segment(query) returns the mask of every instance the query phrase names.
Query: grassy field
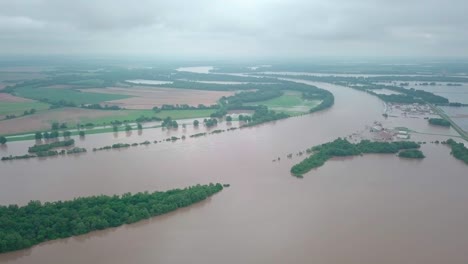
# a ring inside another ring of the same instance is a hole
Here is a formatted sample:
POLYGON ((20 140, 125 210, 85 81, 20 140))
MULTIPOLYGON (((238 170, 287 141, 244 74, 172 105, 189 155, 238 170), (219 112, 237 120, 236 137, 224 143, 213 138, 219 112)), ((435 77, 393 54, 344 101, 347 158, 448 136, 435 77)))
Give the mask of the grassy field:
POLYGON ((32 99, 39 100, 47 98, 51 101, 57 101, 64 100, 68 102, 72 102, 78 105, 81 104, 95 104, 107 101, 129 98, 132 97, 127 95, 108 94, 92 93, 82 92, 77 90, 69 89, 43 88, 37 88, 23 87, 15 90, 15 94, 18 96, 32 99))
MULTIPOLYGON (((83 117, 75 116, 80 119, 73 122, 67 122, 69 129, 75 129, 78 122, 85 123, 89 122, 95 124, 96 126, 109 125, 111 121, 117 120, 122 121, 128 120, 133 121, 137 118, 142 116, 151 117, 155 116, 157 117, 164 118, 169 116, 174 119, 179 119, 202 118, 208 117, 215 111, 211 109, 205 109, 201 110, 177 110, 163 111, 159 113, 155 113, 151 110, 124 110, 118 111, 94 110, 95 111, 101 111, 105 113, 115 113, 111 115, 98 117, 83 117)), ((12 141, 29 140, 34 138, 33 133, 37 131, 45 132, 46 131, 50 131, 49 124, 45 126, 35 128, 31 127, 23 132, 11 134, 4 134, 15 137, 11 138, 11 137, 7 140, 12 141)), ((106 133, 113 132, 113 127, 106 127, 104 128, 95 128, 90 130, 86 130, 86 134, 106 133)), ((59 122, 64 122, 63 119, 51 118, 44 121, 48 123, 59 122)), ((60 108, 43 112, 42 115, 48 116, 47 113, 59 112, 60 108)), ((122 126, 118 129, 123 131, 124 127, 122 126)), ((71 135, 75 135, 79 132, 75 131, 71 135)), ((8 120, 11 121, 19 121, 17 120, 8 120)))
POLYGON ((95 118, 82 118, 81 122, 85 123, 90 122, 96 124, 107 124, 111 122, 116 120, 121 121, 130 120, 134 120, 142 116, 149 117, 154 117, 165 118, 169 116, 173 119, 184 119, 195 118, 208 117, 215 111, 211 109, 204 109, 200 110, 172 110, 162 111, 158 113, 154 113, 154 111, 150 110, 130 110, 112 111, 117 114, 110 116, 95 118))
POLYGON ((299 92, 287 91, 282 96, 274 98, 269 100, 252 103, 248 103, 247 105, 266 105, 269 109, 293 115, 298 115, 306 113, 312 108, 318 105, 321 102, 318 100, 304 100, 299 92))
POLYGON ((37 110, 41 110, 48 109, 49 105, 44 103, 38 102, 0 102, 0 116, 3 115, 10 115, 12 114, 19 115, 23 114, 25 110, 35 109, 37 110))

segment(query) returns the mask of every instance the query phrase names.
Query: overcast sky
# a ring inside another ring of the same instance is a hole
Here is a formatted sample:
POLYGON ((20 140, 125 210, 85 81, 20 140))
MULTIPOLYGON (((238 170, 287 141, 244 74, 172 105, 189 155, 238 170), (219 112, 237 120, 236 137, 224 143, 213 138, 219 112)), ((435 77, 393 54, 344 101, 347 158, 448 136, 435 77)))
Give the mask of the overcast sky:
POLYGON ((362 56, 468 56, 468 0, 462 0, 289 0, 132 0, 0 0, 0 54, 91 54, 126 55, 143 54, 160 56, 235 57, 265 57, 362 56))

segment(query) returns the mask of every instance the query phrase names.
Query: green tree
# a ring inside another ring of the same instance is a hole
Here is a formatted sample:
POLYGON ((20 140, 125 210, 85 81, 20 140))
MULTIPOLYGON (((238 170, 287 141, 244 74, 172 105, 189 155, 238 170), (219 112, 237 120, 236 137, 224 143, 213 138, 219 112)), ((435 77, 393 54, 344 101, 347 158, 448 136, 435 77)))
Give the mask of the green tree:
POLYGON ((79 131, 79 135, 80 137, 84 137, 85 135, 85 131, 79 131))
POLYGON ((131 126, 127 124, 125 127, 126 132, 127 131, 131 131, 132 129, 132 127, 131 126))
POLYGON ((193 123, 194 126, 197 127, 199 126, 199 121, 198 120, 194 120, 193 123))
POLYGON ((138 123, 137 126, 138 130, 142 130, 143 128, 142 124, 140 123, 138 123))
POLYGON ((226 120, 227 122, 231 122, 232 121, 232 117, 230 116, 226 116, 226 120))
POLYGON ((63 137, 66 138, 66 137, 70 137, 72 133, 69 131, 64 131, 63 133, 63 137))
POLYGON ((54 130, 58 130, 60 125, 59 124, 58 122, 53 122, 51 126, 51 129, 54 130))
POLYGON ((6 143, 7 141, 6 137, 2 136, 0 136, 0 144, 2 144, 2 145, 6 143))
POLYGON ((40 140, 44 137, 43 136, 41 132, 36 132, 35 134, 35 138, 36 140, 40 140))

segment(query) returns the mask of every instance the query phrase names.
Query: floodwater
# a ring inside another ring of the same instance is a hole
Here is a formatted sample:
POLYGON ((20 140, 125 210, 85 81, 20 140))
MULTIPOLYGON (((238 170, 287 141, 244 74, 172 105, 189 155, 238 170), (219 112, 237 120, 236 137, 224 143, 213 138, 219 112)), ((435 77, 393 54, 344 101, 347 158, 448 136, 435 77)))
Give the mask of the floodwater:
POLYGON ((444 107, 440 107, 446 114, 450 116, 450 117, 459 127, 468 132, 468 107, 458 107, 442 106, 444 107))
POLYGON ((193 67, 182 67, 175 69, 178 71, 183 71, 197 73, 211 73, 209 72, 215 68, 212 66, 195 66, 193 67))
POLYGON ((141 84, 156 85, 167 84, 171 84, 174 82, 170 81, 166 81, 152 80, 138 79, 134 79, 136 80, 126 80, 126 82, 137 84, 141 84))
MULTIPOLYGON (((335 105, 329 110, 249 128, 199 138, 121 150, 105 151, 70 157, 0 163, 0 204, 24 203, 32 199, 47 201, 99 194, 120 194, 126 192, 162 190, 209 182, 231 183, 230 187, 209 199, 191 207, 135 224, 67 239, 47 242, 29 249, 0 255, 0 262, 20 264, 65 263, 273 263, 363 264, 367 263, 410 264, 468 263, 466 248, 468 244, 468 191, 468 171, 466 165, 450 156, 448 147, 442 145, 426 144, 421 148, 428 158, 420 161, 403 160, 393 155, 371 155, 333 160, 298 179, 289 174, 290 167, 304 157, 285 158, 288 154, 356 132, 375 121, 399 124, 397 119, 382 119, 383 104, 375 97, 352 89, 329 84, 312 83, 335 93, 335 105), (271 161, 281 156, 279 163, 271 161)), ((174 133, 178 135, 184 131, 164 131, 156 129, 125 137, 129 142, 139 142, 144 137, 158 138, 174 133)), ((88 135, 81 145, 103 146, 119 140, 110 135, 88 135)), ((416 130, 431 129, 423 119, 413 119, 406 126, 416 130)), ((25 148, 24 142, 9 144, 7 152, 25 148)), ((441 136, 416 135, 416 140, 445 139, 441 136)))

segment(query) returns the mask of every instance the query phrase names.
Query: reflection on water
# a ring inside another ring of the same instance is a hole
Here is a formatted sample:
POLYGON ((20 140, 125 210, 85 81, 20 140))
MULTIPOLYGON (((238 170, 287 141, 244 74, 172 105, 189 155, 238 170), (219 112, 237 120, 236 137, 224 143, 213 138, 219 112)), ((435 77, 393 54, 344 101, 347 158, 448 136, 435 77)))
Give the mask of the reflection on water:
MULTIPOLYGON (((167 189, 201 183, 217 182, 230 183, 231 187, 200 204, 140 223, 69 239, 45 243, 28 250, 0 255, 0 262, 11 263, 281 263, 335 263, 340 264, 385 263, 468 263, 465 247, 468 243, 467 172, 466 165, 450 156, 448 147, 442 145, 426 144, 421 148, 428 158, 417 162, 401 159, 393 155, 369 155, 344 159, 334 159, 298 179, 289 174, 289 168, 303 158, 282 159, 278 162, 271 162, 272 157, 282 156, 355 132, 375 121, 399 123, 397 119, 382 119, 382 103, 376 97, 351 89, 330 84, 314 83, 333 92, 336 100, 333 107, 325 111, 250 128, 185 141, 132 148, 126 150, 90 153, 74 158, 20 161, 1 164, 0 187, 0 204, 24 203, 31 199, 49 200, 68 199, 102 193, 109 194, 167 189)), ((148 138, 182 134, 180 127, 178 131, 146 130, 118 140, 130 142, 141 141, 148 138)), ((107 145, 116 140, 112 134, 88 135, 80 145, 107 145)), ((426 120, 414 119, 404 125, 414 129, 431 129, 426 120)), ((415 135, 415 140, 432 140, 434 135, 415 135)), ((28 144, 19 141, 8 148, 25 148, 28 144)))

